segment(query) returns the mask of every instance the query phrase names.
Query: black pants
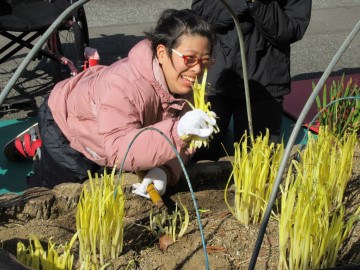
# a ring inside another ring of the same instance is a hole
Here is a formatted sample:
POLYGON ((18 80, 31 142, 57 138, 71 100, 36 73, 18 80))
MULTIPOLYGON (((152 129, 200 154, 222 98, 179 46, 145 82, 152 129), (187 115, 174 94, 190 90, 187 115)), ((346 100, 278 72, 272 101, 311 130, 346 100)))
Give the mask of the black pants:
MULTIPOLYGON (((210 140, 208 148, 204 147, 197 150, 196 153, 192 159, 195 162, 199 160, 212 160, 216 161, 220 158, 226 156, 226 153, 221 143, 225 143, 225 141, 231 119, 233 117, 233 142, 239 142, 246 130, 249 136, 249 129, 246 104, 245 100, 237 100, 221 96, 209 96, 208 99, 211 104, 211 110, 215 112, 218 117, 217 121, 220 131, 219 133, 213 134, 213 139, 210 140)), ((280 142, 280 135, 282 122, 283 108, 283 97, 275 98, 270 97, 268 98, 252 100, 251 105, 253 132, 255 138, 261 134, 265 134, 267 128, 269 130, 271 142, 280 142)), ((232 154, 233 149, 226 149, 232 154)))
POLYGON ((70 144, 57 125, 54 120, 46 99, 39 109, 39 113, 38 117, 39 121, 39 130, 42 141, 42 145, 40 149, 41 153, 41 158, 36 158, 33 165, 33 173, 28 176, 26 180, 28 188, 31 187, 42 187, 53 188, 55 185, 66 182, 82 182, 89 177, 87 171, 94 172, 100 169, 100 166, 88 159, 81 153, 70 147, 70 144))

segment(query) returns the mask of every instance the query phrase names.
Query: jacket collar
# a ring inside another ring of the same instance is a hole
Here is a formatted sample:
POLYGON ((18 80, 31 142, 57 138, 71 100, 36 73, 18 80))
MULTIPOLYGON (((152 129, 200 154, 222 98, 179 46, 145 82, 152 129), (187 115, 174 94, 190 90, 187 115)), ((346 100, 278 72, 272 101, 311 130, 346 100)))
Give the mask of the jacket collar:
POLYGON ((162 107, 166 108, 170 106, 181 111, 184 106, 185 102, 185 98, 191 97, 191 95, 184 97, 175 97, 170 93, 162 70, 157 57, 155 57, 151 48, 151 42, 146 39, 133 46, 135 47, 129 52, 129 58, 134 61, 142 64, 136 66, 141 67, 139 71, 144 78, 150 82, 161 99, 162 107))

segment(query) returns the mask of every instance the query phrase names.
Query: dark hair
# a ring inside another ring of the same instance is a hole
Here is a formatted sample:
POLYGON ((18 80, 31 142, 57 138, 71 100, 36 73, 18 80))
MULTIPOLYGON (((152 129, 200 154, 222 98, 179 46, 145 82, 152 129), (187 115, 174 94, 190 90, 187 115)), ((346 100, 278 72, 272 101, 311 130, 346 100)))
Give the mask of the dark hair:
POLYGON ((145 32, 145 34, 152 44, 152 48, 155 55, 157 46, 161 44, 167 47, 169 55, 171 53, 171 49, 177 47, 179 41, 179 37, 185 34, 190 36, 197 35, 202 36, 207 38, 211 44, 211 49, 213 48, 215 41, 215 35, 210 25, 193 11, 194 10, 188 9, 177 10, 175 9, 166 9, 161 15, 159 19, 155 28, 148 32, 145 32))

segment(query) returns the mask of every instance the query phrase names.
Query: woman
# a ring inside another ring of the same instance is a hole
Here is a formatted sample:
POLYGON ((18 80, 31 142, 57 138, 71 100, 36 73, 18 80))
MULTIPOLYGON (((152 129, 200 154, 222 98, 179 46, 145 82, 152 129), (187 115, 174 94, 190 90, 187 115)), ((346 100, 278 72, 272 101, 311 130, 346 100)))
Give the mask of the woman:
MULTIPOLYGON (((209 25, 189 9, 181 10, 170 9, 163 12, 155 28, 146 34, 147 38, 134 46, 129 53, 127 58, 120 60, 109 66, 96 66, 85 71, 74 77, 58 83, 54 88, 39 110, 39 128, 42 141, 41 158, 35 160, 33 174, 27 178, 28 187, 41 186, 51 188, 62 182, 80 182, 87 178, 87 171, 95 172, 103 166, 110 167, 121 164, 131 141, 145 127, 152 127, 161 131, 171 140, 185 163, 189 160, 191 154, 187 148, 192 135, 198 135, 206 138, 211 135, 216 121, 200 110, 190 111, 185 101, 192 96, 192 84, 212 62, 211 56, 214 39, 214 35, 209 25)), ((160 194, 165 192, 166 186, 176 184, 182 172, 180 164, 172 148, 158 131, 146 130, 134 141, 127 156, 123 169, 127 171, 147 170, 143 183, 134 192, 147 198, 146 186, 153 181, 160 194)))

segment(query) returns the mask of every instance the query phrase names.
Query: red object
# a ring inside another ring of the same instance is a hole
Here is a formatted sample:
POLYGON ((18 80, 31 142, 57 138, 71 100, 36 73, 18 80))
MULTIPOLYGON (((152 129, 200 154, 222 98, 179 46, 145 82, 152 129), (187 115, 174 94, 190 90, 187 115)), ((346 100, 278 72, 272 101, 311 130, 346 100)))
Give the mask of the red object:
POLYGON ((99 59, 94 59, 90 58, 89 60, 88 58, 89 67, 91 67, 99 64, 99 59))
POLYGON ((86 70, 86 69, 99 64, 99 59, 90 59, 92 58, 88 59, 84 62, 84 70, 86 70))
POLYGON ((84 63, 84 70, 88 69, 87 68, 95 66, 99 64, 99 60, 100 58, 97 49, 88 47, 86 47, 84 53, 84 57, 85 55, 86 60, 84 63))
POLYGON ((20 139, 16 139, 14 143, 17 150, 24 158, 33 157, 35 154, 37 149, 42 146, 42 141, 41 139, 37 139, 32 141, 29 134, 27 132, 24 136, 24 140, 22 142, 20 139))
POLYGON ((319 130, 320 124, 318 121, 314 121, 316 122, 311 126, 307 123, 304 124, 304 128, 305 127, 311 131, 317 134, 318 134, 319 130))

